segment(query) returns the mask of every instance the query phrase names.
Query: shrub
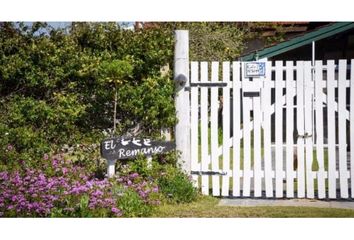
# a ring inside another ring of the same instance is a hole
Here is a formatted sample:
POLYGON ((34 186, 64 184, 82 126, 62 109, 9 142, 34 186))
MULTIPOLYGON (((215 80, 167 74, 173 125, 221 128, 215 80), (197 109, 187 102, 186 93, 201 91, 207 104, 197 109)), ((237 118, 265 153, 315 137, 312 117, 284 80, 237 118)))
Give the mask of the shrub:
POLYGON ((119 172, 127 176, 132 172, 138 173, 143 177, 155 182, 159 186, 160 192, 163 196, 162 201, 166 201, 170 203, 183 203, 190 202, 196 199, 198 195, 198 190, 194 187, 190 178, 178 167, 177 160, 177 155, 174 153, 166 153, 168 154, 157 155, 153 156, 151 166, 148 166, 146 157, 142 156, 137 157, 135 160, 122 163, 118 165, 119 172))
POLYGON ((161 191, 167 198, 169 202, 178 203, 186 203, 194 201, 198 195, 197 189, 193 185, 190 178, 187 175, 177 168, 170 167, 166 169, 166 171, 161 173, 157 181, 161 191))
POLYGON ((153 211, 155 206, 160 204, 160 198, 159 189, 156 183, 154 183, 153 179, 147 180, 141 176, 137 173, 133 173, 126 176, 117 177, 117 182, 121 184, 114 188, 117 195, 121 197, 118 198, 118 207, 123 210, 124 217, 142 217, 149 216, 153 211))

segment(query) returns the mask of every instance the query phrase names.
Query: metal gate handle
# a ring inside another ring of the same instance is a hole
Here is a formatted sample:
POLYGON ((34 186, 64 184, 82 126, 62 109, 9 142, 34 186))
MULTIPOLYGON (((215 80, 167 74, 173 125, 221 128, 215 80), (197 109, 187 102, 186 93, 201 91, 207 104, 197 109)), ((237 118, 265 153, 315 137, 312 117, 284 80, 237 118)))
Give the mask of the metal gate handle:
POLYGON ((311 135, 307 133, 303 134, 305 135, 297 135, 297 138, 303 138, 303 139, 312 137, 312 133, 311 135))

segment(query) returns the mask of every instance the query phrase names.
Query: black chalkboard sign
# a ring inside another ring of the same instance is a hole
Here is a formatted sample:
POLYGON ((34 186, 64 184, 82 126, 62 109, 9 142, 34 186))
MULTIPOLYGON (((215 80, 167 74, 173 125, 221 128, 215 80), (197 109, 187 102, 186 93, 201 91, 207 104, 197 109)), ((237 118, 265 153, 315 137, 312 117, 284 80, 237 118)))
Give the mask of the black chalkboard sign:
POLYGON ((173 142, 159 141, 155 141, 148 138, 125 138, 120 137, 116 138, 105 139, 101 143, 101 156, 107 160, 126 159, 131 159, 136 157, 140 154, 147 156, 150 156, 154 154, 158 154, 167 152, 175 149, 175 143, 173 142))

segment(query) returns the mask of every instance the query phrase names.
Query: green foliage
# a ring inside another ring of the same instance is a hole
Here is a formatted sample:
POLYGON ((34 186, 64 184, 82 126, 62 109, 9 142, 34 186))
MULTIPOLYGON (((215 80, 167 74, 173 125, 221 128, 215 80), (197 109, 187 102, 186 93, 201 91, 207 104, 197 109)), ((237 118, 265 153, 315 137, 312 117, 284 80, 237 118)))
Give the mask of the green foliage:
POLYGON ((170 167, 165 169, 167 170, 161 174, 157 181, 162 193, 167 196, 168 202, 179 203, 186 203, 194 201, 198 195, 197 189, 193 185, 191 181, 187 175, 180 170, 174 167, 170 167))
POLYGON ((170 22, 168 23, 154 23, 161 29, 167 29, 173 34, 172 30, 183 29, 189 30, 190 50, 190 61, 222 61, 233 60, 240 56, 244 47, 245 31, 239 27, 237 23, 233 22, 170 22))
POLYGON ((124 82, 122 81, 131 76, 133 70, 133 66, 130 64, 129 59, 125 59, 123 60, 119 60, 105 61, 101 63, 100 68, 100 72, 105 79, 109 82, 113 82, 116 86, 123 83, 124 82))
POLYGON ((34 23, 31 28, 20 23, 16 27, 14 23, 0 23, 0 162, 4 164, 12 161, 6 149, 7 144, 13 145, 18 158, 30 161, 41 158, 43 154, 51 150, 55 152, 64 145, 72 145, 88 143, 97 143, 104 137, 103 133, 112 127, 114 91, 118 94, 117 111, 119 125, 116 134, 123 135, 132 127, 139 126, 141 134, 152 136, 158 135, 161 127, 172 127, 175 123, 173 95, 174 83, 166 77, 161 77, 160 68, 169 63, 173 55, 173 37, 169 32, 153 29, 134 31, 122 29, 117 23, 74 23, 68 29, 52 29, 44 23, 34 23))
POLYGON ((123 216, 126 217, 145 217, 151 215, 151 214, 153 210, 153 206, 145 204, 143 200, 139 197, 138 193, 130 189, 126 189, 121 191, 121 195, 117 202, 118 202, 118 206, 123 212, 123 216))
MULTIPOLYGON (((175 114, 175 109, 171 102, 173 102, 174 86, 171 81, 166 77, 158 77, 154 78, 150 78, 144 79, 140 84, 129 83, 125 84, 118 89, 118 101, 120 109, 120 122, 123 127, 125 126, 132 127, 139 123, 141 129, 160 129, 166 126, 172 126, 176 123, 175 114)), ((149 134, 150 135, 161 135, 156 131, 149 134)))

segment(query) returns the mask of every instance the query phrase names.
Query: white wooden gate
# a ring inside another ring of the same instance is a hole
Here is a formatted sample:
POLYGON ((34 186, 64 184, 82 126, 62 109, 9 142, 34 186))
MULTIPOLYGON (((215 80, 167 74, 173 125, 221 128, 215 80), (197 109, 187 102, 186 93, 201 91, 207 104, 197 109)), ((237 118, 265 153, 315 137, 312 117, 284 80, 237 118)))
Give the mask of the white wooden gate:
POLYGON ((244 77, 243 62, 219 62, 191 62, 190 90, 191 118, 191 172, 196 184, 205 195, 242 197, 311 198, 354 198, 354 153, 354 116, 354 61, 341 60, 337 61, 330 60, 325 62, 316 61, 314 66, 308 61, 266 62, 266 76, 252 79, 244 77))

